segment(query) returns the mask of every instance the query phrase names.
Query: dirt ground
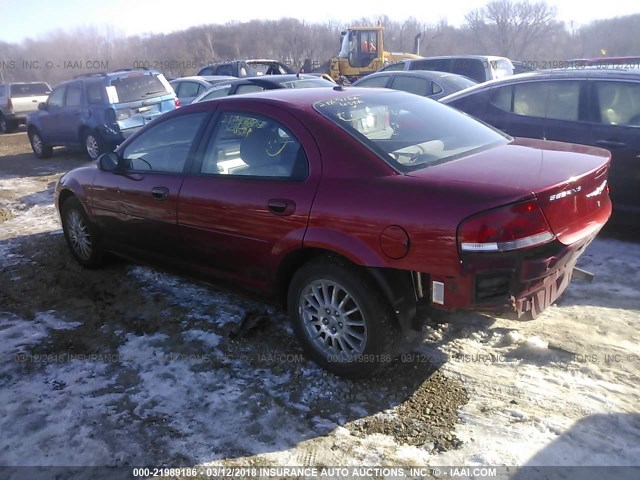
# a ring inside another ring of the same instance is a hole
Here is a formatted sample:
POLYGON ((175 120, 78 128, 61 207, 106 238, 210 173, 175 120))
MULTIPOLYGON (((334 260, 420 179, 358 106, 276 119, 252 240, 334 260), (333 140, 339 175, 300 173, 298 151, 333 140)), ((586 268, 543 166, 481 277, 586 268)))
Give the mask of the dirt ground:
MULTIPOLYGON (((242 359, 241 376, 249 378, 272 374, 298 380, 305 370, 313 383, 315 393, 311 394, 304 382, 292 381, 278 386, 279 395, 286 394, 288 403, 304 402, 305 412, 299 420, 298 429, 313 431, 319 417, 351 429, 356 438, 375 433, 387 434, 404 444, 424 446, 440 451, 455 447, 458 441, 452 433, 459 407, 467 401, 462 383, 439 373, 437 364, 419 368, 409 362, 399 362, 382 377, 368 381, 352 382, 330 376, 302 358, 300 348, 288 327, 284 313, 218 285, 191 284, 221 298, 212 305, 200 305, 201 317, 221 315, 220 309, 236 309, 243 314, 223 326, 212 325, 209 320, 194 318, 188 307, 152 284, 147 286, 131 275, 132 264, 117 260, 103 270, 91 271, 82 269, 69 255, 51 203, 51 193, 56 181, 63 172, 86 163, 82 153, 56 150, 52 159, 38 160, 31 154, 26 133, 2 136, 0 146, 0 177, 4 182, 0 195, 0 245, 11 241, 11 255, 22 260, 5 263, 0 270, 0 313, 29 320, 37 318, 39 312, 54 311, 57 317, 79 324, 77 328, 54 330, 29 347, 26 353, 30 356, 97 355, 116 355, 127 337, 163 334, 170 338, 171 350, 178 355, 209 354, 200 342, 184 342, 181 333, 190 330, 208 331, 219 336, 215 359, 201 368, 228 369, 228 359, 242 359), (231 335, 239 319, 247 315, 261 315, 262 322, 245 335, 235 338, 231 335), (41 218, 21 224, 23 228, 10 226, 11 221, 34 204, 42 207, 41 218), (44 225, 54 225, 53 232, 37 233, 44 225), (296 362, 279 361, 289 354, 295 355, 296 362), (394 415, 374 415, 394 408, 394 415), (36 231, 32 233, 23 230, 26 223, 36 231)), ((200 460, 182 455, 171 457, 153 446, 164 436, 174 434, 164 426, 142 422, 139 428, 152 431, 141 436, 154 438, 149 445, 142 445, 145 464, 185 465, 200 460)), ((124 370, 114 373, 115 385, 110 388, 125 390, 132 385, 131 375, 124 370)), ((30 376, 46 367, 46 363, 26 362, 15 373, 30 376)), ((247 385, 243 397, 263 396, 270 402, 271 393, 247 385)), ((115 406, 119 414, 131 407, 125 400, 115 406)), ((56 383, 52 389, 64 389, 66 384, 56 383)))
MULTIPOLYGON (((2 349, 0 419, 0 465, 73 465, 186 466, 208 464, 237 465, 414 465, 428 462, 524 464, 531 453, 526 448, 542 448, 586 415, 596 412, 623 412, 637 423, 637 394, 627 395, 639 380, 638 365, 630 360, 611 369, 583 370, 574 353, 599 346, 596 355, 618 346, 633 361, 640 317, 636 242, 614 232, 586 260, 597 268, 615 264, 615 275, 606 270, 600 287, 576 287, 540 321, 516 325, 492 317, 464 314, 428 322, 425 331, 388 370, 378 378, 355 382, 335 378, 305 359, 283 312, 219 284, 206 284, 116 259, 102 270, 83 270, 68 253, 52 201, 54 183, 66 171, 87 163, 82 153, 56 149, 52 159, 38 161, 31 152, 25 132, 0 136, 0 342, 2 349), (503 364, 451 362, 476 352, 505 355, 503 364), (583 402, 570 400, 562 389, 574 388, 574 382, 589 391, 583 402), (576 340, 574 325, 583 325, 602 336, 576 340), (238 337, 233 334, 245 317, 256 318, 255 326, 238 337), (608 400, 594 404, 601 386, 608 400), (531 445, 508 450, 526 437, 531 445), (549 346, 539 347, 538 337, 544 337, 549 346), (518 383, 530 377, 528 390, 518 383)), ((612 456, 626 450, 612 447, 612 456)), ((629 439, 640 439, 632 428, 629 439)))

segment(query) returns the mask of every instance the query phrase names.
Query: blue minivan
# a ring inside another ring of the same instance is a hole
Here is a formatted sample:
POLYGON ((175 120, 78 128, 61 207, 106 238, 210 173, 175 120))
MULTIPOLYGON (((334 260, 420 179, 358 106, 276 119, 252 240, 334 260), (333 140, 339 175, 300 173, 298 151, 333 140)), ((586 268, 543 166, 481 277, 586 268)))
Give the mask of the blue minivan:
POLYGON ((132 133, 158 116, 177 107, 177 98, 172 87, 161 73, 146 69, 136 69, 82 75, 56 86, 52 91, 46 102, 40 104, 37 111, 30 114, 27 119, 27 131, 34 154, 39 158, 51 157, 54 146, 82 147, 90 159, 95 159, 101 154, 113 149, 132 133))

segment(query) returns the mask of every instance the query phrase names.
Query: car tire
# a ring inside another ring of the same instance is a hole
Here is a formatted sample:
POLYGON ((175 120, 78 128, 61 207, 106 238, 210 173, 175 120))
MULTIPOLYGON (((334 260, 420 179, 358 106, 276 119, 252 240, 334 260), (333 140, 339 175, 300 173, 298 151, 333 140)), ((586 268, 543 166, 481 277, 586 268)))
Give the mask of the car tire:
POLYGON ((100 136, 100 135, 90 130, 85 133, 83 137, 83 143, 86 155, 91 160, 96 160, 101 154, 105 153, 108 149, 105 143, 100 136))
POLYGON ((51 157, 53 153, 53 148, 45 143, 40 134, 36 129, 31 129, 28 134, 32 149, 36 157, 41 159, 45 159, 51 157))
POLYGON ((294 330, 307 355, 321 367, 343 377, 352 378, 365 378, 377 373, 394 359, 398 341, 400 337, 397 325, 393 320, 393 311, 378 287, 364 271, 344 260, 332 257, 320 257, 304 265, 294 274, 288 290, 288 309, 294 330))
POLYGON ((8 120, 0 113, 0 132, 5 134, 12 133, 16 128, 16 124, 8 120))
POLYGON ((66 242, 72 254, 75 258, 83 267, 93 269, 102 266, 104 262, 104 251, 101 245, 100 239, 97 228, 90 221, 80 201, 77 198, 73 197, 65 200, 61 208, 61 217, 63 230, 66 242))

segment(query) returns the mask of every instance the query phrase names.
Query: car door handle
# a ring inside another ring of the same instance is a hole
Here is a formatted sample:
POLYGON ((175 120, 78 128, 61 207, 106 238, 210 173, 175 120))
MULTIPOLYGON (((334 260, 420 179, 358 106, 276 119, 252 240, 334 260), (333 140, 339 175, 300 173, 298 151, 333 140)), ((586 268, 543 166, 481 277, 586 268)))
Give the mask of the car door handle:
POLYGON ((153 187, 151 191, 152 196, 157 200, 161 201, 166 200, 167 197, 169 193, 169 189, 165 187, 153 187))
POLYGON ((267 204, 269 211, 277 215, 286 216, 291 215, 295 210, 296 205, 292 200, 284 199, 270 199, 267 204))
POLYGON ((623 148, 627 146, 628 145, 624 142, 613 140, 597 140, 595 143, 596 145, 607 148, 623 148))

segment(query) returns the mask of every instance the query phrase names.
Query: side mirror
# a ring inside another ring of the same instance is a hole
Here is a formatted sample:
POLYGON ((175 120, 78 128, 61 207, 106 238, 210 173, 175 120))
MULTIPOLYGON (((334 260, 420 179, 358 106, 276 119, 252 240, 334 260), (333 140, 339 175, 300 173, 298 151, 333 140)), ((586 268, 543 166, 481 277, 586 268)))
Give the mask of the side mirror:
POLYGON ((38 110, 47 110, 48 108, 46 103, 44 102, 42 102, 38 104, 38 110))
POLYGON ((118 157, 115 152, 109 152, 103 154, 99 156, 97 163, 99 169, 107 172, 113 172, 117 170, 119 165, 118 157))

